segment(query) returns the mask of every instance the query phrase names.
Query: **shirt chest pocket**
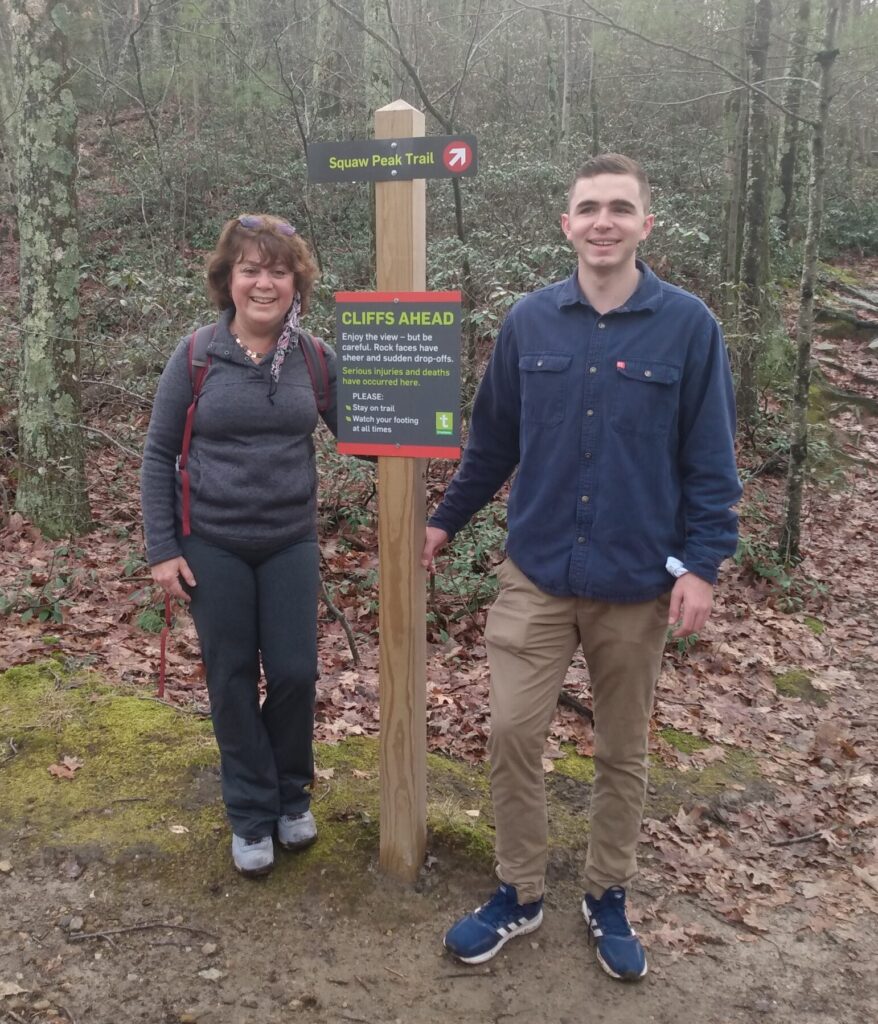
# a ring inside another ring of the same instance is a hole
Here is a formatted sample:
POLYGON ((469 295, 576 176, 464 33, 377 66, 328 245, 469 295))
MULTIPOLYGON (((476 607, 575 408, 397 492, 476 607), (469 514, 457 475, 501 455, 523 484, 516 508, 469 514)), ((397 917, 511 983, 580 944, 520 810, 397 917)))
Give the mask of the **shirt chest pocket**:
POLYGON ((681 372, 678 366, 646 360, 626 360, 617 362, 615 383, 610 423, 614 430, 622 433, 652 436, 666 434, 674 418, 678 402, 678 385, 681 372))
POLYGON ((535 424, 551 426, 560 424, 565 416, 572 356, 564 354, 536 353, 519 357, 519 366, 522 394, 522 411, 525 424, 535 424))

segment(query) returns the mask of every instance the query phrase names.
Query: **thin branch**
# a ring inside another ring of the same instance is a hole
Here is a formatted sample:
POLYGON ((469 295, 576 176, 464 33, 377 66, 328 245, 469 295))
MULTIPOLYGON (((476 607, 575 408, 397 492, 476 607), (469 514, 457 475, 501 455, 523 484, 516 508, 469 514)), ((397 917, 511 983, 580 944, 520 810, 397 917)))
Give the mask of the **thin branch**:
POLYGON ((141 453, 127 447, 120 442, 105 431, 78 422, 75 426, 87 432, 104 438, 117 447, 130 457, 139 460, 141 459, 141 453))
POLYGON ((321 596, 328 610, 341 625, 346 634, 354 665, 360 665, 360 659, 352 627, 343 613, 331 600, 328 589, 325 582, 321 582, 321 596))
POLYGON ((85 73, 102 82, 114 88, 142 107, 142 102, 141 98, 130 92, 117 82, 109 78, 102 72, 93 68, 89 65, 83 62, 71 54, 70 57, 71 62, 79 66, 85 73))
POLYGON ((114 382, 109 381, 96 378, 82 378, 82 383, 88 385, 106 387, 123 393, 130 396, 147 408, 151 408, 153 403, 148 399, 142 395, 114 382))
POLYGON ((218 936, 204 930, 187 926, 161 922, 149 922, 143 924, 89 933, 75 933, 68 936, 69 941, 80 941, 95 938, 105 939, 109 936, 156 929, 165 929, 181 931, 217 940, 218 936))
POLYGON ((824 830, 818 830, 811 833, 790 838, 789 839, 773 841, 768 844, 772 847, 784 847, 820 838, 824 830))

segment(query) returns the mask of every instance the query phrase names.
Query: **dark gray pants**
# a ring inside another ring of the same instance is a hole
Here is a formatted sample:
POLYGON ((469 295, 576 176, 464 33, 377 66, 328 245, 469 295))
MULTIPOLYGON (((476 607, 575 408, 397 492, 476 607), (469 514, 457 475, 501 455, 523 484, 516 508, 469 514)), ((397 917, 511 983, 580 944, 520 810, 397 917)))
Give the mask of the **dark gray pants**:
POLYGON ((308 540, 268 553, 254 554, 217 547, 193 535, 182 539, 184 556, 196 579, 190 607, 202 649, 213 725, 221 756, 222 794, 233 833, 248 839, 272 834, 279 815, 304 813, 309 808, 310 794, 306 789, 313 780, 313 731, 315 686, 317 675, 317 613, 319 578, 319 551, 316 541, 308 540), (267 697, 260 709, 258 690, 260 654, 266 682, 267 697))

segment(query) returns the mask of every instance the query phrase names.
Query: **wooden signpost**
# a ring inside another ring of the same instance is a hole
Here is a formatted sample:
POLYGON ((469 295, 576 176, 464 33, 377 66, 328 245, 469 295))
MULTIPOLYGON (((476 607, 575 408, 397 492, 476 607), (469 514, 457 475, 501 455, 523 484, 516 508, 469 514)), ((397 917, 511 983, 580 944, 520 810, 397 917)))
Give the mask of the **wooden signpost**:
MULTIPOLYGON (((415 881, 426 852, 426 577, 419 561, 425 530, 425 463, 423 459, 378 457, 379 588, 380 794, 380 838, 379 861, 381 869, 400 880, 415 881)), ((381 291, 423 291, 426 286, 426 180, 379 182, 375 184, 376 208, 377 287, 381 291)), ((375 111, 375 137, 424 136, 425 115, 401 100, 375 111)))
MULTIPOLYGON (((356 441, 368 434, 373 444, 389 432, 387 449, 397 448, 396 457, 378 453, 380 769, 380 868, 401 881, 415 881, 423 863, 426 845, 426 579, 419 561, 425 534, 425 461, 421 454, 454 457, 459 450, 459 389, 453 404, 445 391, 436 410, 429 405, 440 377, 459 380, 459 349, 453 358, 441 350, 441 324, 455 322, 459 331, 459 299, 452 293, 426 293, 426 177, 455 177, 477 172, 476 142, 471 136, 425 137, 424 114, 401 99, 375 112, 375 140, 311 144, 308 157, 309 181, 375 180, 377 273, 377 295, 339 294, 341 324, 365 320, 347 307, 357 299, 399 303, 398 310, 419 324, 436 323, 436 334, 415 330, 409 338, 384 336, 365 331, 348 339, 356 360, 347 368, 348 380, 364 382, 350 391, 348 407, 340 407, 340 423, 352 433, 340 450, 375 453, 356 441), (414 441, 393 444, 396 423, 418 430, 414 441), (415 406, 403 392, 402 383, 419 389, 415 406), (446 307, 456 297, 458 304, 456 315, 446 307), (395 369, 410 360, 411 366, 395 369)), ((345 377, 345 339, 339 338, 341 394, 345 377)), ((374 322, 387 322, 394 314, 387 311, 375 314, 374 322)))

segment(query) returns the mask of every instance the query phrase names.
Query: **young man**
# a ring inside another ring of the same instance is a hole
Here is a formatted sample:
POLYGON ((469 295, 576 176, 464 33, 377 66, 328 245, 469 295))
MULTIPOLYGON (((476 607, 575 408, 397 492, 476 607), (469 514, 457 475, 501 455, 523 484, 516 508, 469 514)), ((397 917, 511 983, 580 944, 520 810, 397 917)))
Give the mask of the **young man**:
POLYGON ((577 255, 577 272, 563 282, 538 290, 516 303, 503 325, 475 402, 468 443, 460 466, 428 528, 421 563, 432 571, 434 556, 494 494, 517 468, 508 503, 507 559, 498 568, 501 591, 487 618, 486 639, 491 675, 491 775, 499 888, 486 904, 459 920, 445 936, 445 946, 465 963, 480 963, 494 956, 509 938, 535 930, 541 923, 547 848, 547 812, 541 755, 563 681, 577 645, 581 645, 589 667, 595 719, 595 771, 582 909, 602 967, 615 979, 639 979, 648 971, 644 952, 625 915, 626 888, 636 874, 636 852, 646 788, 649 720, 668 624, 676 624, 675 637, 700 631, 709 616, 719 564, 736 548, 737 516, 731 509, 742 493, 733 460, 734 410, 732 382, 720 327, 700 299, 659 279, 636 256, 637 246, 653 229, 649 185, 642 167, 624 156, 609 154, 592 159, 577 172, 560 225, 577 255))

